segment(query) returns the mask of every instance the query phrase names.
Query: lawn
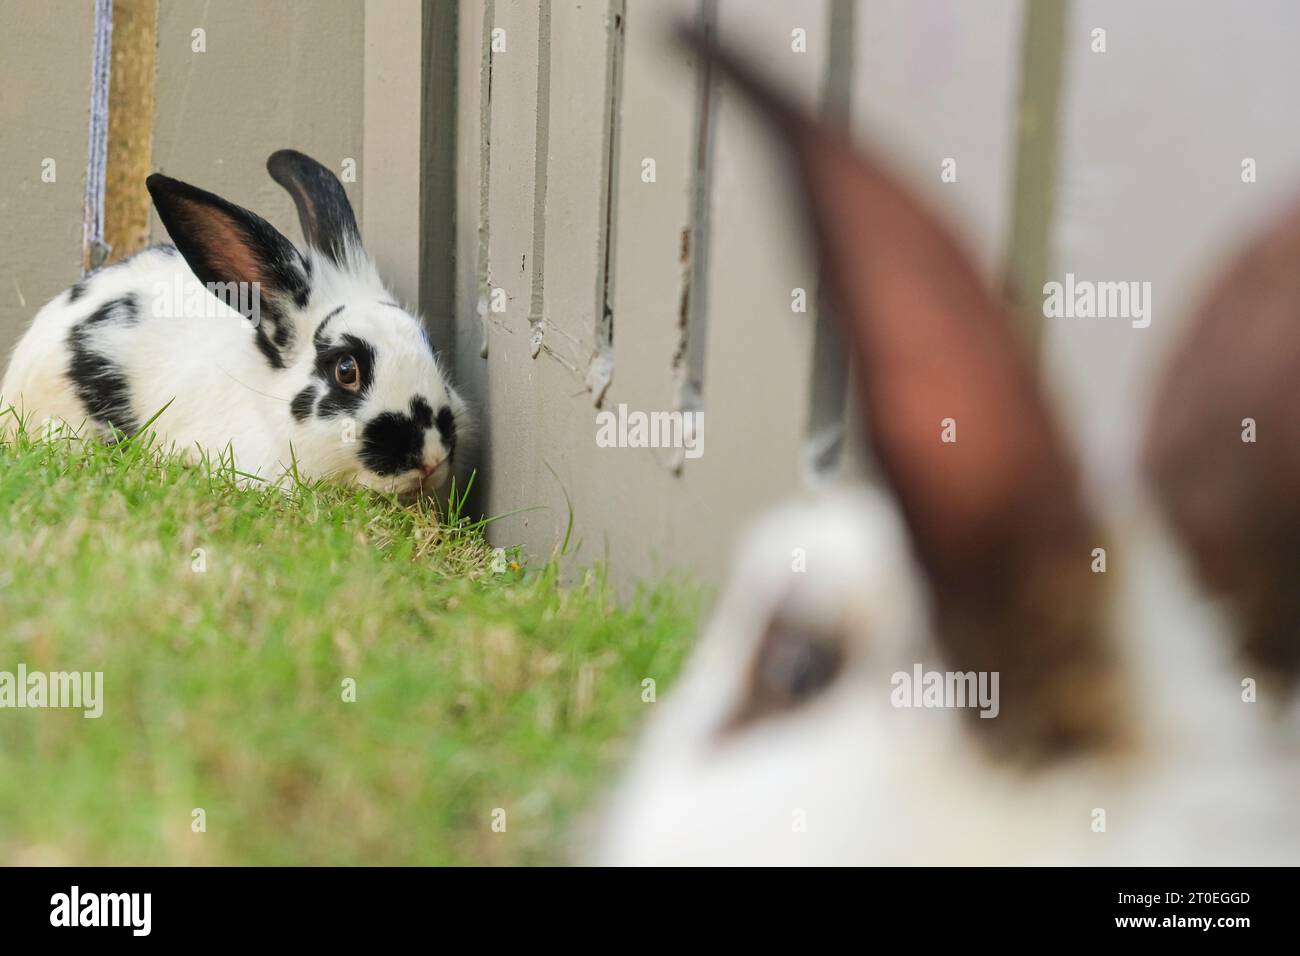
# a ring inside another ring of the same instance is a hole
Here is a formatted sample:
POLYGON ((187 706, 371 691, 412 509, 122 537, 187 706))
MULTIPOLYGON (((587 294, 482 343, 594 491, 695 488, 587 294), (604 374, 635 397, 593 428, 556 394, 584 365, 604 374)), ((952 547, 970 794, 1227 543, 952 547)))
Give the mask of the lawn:
POLYGON ((654 705, 642 701, 642 680, 653 678, 661 697, 692 635, 700 594, 679 582, 649 584, 625 602, 615 602, 598 569, 585 570, 571 587, 560 584, 561 556, 537 567, 517 567, 518 555, 494 556, 477 521, 346 489, 299 485, 288 491, 241 487, 220 463, 188 468, 137 440, 116 446, 67 440, 33 441, 19 434, 0 449, 0 671, 103 671, 103 715, 96 720, 69 709, 0 709, 0 864, 525 864, 571 862, 634 730, 654 705))

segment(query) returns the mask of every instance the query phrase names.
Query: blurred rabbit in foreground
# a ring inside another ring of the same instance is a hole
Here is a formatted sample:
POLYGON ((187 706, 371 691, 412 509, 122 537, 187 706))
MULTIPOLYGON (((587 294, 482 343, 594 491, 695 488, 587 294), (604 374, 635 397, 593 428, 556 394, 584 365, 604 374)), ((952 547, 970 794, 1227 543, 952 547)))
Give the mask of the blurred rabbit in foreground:
POLYGON ((760 520, 741 547, 732 580, 693 658, 652 724, 609 812, 598 859, 603 863, 1272 864, 1300 862, 1300 738, 1293 695, 1300 657, 1300 207, 1254 241, 1205 301, 1150 410, 1141 500, 1085 503, 1075 468, 1002 306, 986 292, 969 260, 937 220, 842 134, 805 116, 727 52, 697 42, 787 139, 807 200, 827 289, 856 360, 869 444, 889 492, 867 490, 814 504, 792 504, 760 520), (997 698, 978 707, 929 707, 909 679, 933 672, 984 677, 997 698), (1243 442, 1243 419, 1253 419, 1257 441, 1243 442), (1107 553, 1106 573, 1096 572, 1098 547, 1107 553), (949 418, 958 440, 940 441, 949 418))

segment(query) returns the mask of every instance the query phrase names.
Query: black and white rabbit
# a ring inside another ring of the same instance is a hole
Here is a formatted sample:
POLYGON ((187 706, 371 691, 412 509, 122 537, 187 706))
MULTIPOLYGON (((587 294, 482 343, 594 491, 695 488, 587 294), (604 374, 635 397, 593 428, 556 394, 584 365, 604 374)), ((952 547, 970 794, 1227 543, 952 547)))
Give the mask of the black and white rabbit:
POLYGON ((174 245, 159 245, 89 276, 42 308, 13 352, 0 394, 30 426, 60 422, 110 438, 117 432, 130 435, 161 410, 152 427, 165 444, 196 458, 232 456, 238 472, 275 482, 295 467, 303 478, 325 478, 406 495, 443 490, 462 452, 469 423, 466 405, 453 389, 420 321, 394 301, 362 246, 356 219, 338 177, 319 163, 296 151, 282 149, 268 159, 268 172, 294 199, 308 248, 303 253, 264 219, 209 192, 157 173, 146 184, 174 245))
POLYGON ((700 43, 788 140, 808 205, 828 292, 858 365, 859 398, 881 486, 784 507, 764 517, 742 544, 730 583, 684 674, 666 696, 605 819, 598 860, 615 864, 1293 864, 1300 861, 1300 741, 1295 692, 1300 673, 1300 402, 1300 205, 1255 240, 1203 305, 1149 412, 1143 486, 1091 502, 1003 306, 985 291, 970 260, 932 215, 843 134, 804 115, 735 58, 700 43), (987 676, 987 707, 968 676, 949 700, 925 674, 987 676), (1244 419, 1258 425, 1258 441, 1242 441, 1244 419), (957 440, 941 440, 949 418, 957 440))

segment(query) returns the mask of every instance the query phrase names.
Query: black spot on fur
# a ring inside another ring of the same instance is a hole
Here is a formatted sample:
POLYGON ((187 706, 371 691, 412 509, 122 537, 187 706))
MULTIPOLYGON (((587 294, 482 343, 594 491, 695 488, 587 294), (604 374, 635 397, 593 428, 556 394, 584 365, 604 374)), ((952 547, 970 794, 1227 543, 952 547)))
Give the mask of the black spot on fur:
POLYGON ((266 359, 271 367, 275 369, 284 369, 283 358, 273 342, 268 337, 260 326, 254 339, 256 346, 266 359))
POLYGON ((104 426, 111 426, 129 435, 135 433, 140 427, 131 410, 129 384, 123 371, 95 348, 91 340, 94 331, 109 325, 135 323, 139 317, 139 304, 135 296, 126 296, 105 303, 69 331, 68 344, 71 355, 68 375, 89 418, 104 426))
POLYGON ((80 299, 85 293, 87 285, 87 279, 82 279, 77 282, 69 289, 68 296, 69 303, 74 303, 80 299))
POLYGON ((449 406, 444 406, 439 411, 436 418, 436 425, 443 443, 447 449, 449 459, 454 456, 457 438, 454 413, 449 406))
POLYGON ((399 412, 386 412, 377 416, 365 425, 363 430, 360 457, 366 468, 377 475, 393 475, 416 469, 421 466, 425 431, 412 417, 399 412))
POLYGON ((263 294, 259 306, 259 321, 256 330, 257 346, 273 369, 281 369, 285 367, 282 353, 293 341, 292 329, 287 317, 279 306, 263 294))
POLYGON ((432 409, 426 400, 421 396, 416 395, 411 401, 410 405, 412 417, 421 427, 427 429, 433 426, 434 420, 432 409))
POLYGON ((316 398, 316 390, 314 386, 309 385, 297 394, 290 403, 290 410, 295 420, 300 422, 306 419, 310 414, 316 398))
POLYGON ((375 354, 373 347, 363 340, 351 334, 344 334, 335 345, 321 345, 318 341, 315 365, 315 375, 325 384, 326 390, 316 408, 318 416, 326 418, 342 414, 351 414, 359 407, 372 385, 374 372, 375 354), (353 392, 340 386, 335 377, 334 370, 338 359, 349 354, 355 357, 359 367, 360 391, 353 392))
POLYGON ((139 320, 139 301, 134 295, 128 295, 123 297, 106 302, 93 312, 81 325, 86 326, 109 324, 133 325, 139 320))
POLYGON ((345 306, 338 306, 324 317, 317 327, 313 335, 313 342, 318 352, 328 348, 328 339, 326 335, 326 328, 329 322, 343 310, 345 306))

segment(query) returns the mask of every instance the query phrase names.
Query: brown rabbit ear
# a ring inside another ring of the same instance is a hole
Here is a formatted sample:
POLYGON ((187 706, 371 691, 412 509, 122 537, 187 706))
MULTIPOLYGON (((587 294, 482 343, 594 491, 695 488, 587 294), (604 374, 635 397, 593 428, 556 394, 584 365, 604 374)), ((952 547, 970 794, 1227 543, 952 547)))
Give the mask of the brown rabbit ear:
POLYGON ((1172 526, 1188 548, 1205 584, 1232 599, 1242 616, 1244 648, 1259 663, 1293 680, 1300 671, 1300 418, 1300 207, 1299 203, 1250 243, 1205 299, 1160 386, 1147 435, 1145 465, 1172 526))
POLYGON ((733 55, 689 34, 686 41, 717 63, 773 122, 791 149, 810 215, 827 293, 855 354, 870 444, 900 504, 919 556, 931 579, 945 650, 958 669, 1001 671, 1002 716, 994 730, 1052 748, 1109 736, 1115 705, 1107 645, 1097 621, 1103 602, 1098 592, 1101 577, 1090 572, 1091 550, 1101 544, 1082 506, 1075 473, 1023 354, 1008 312, 987 291, 972 264, 940 222, 843 133, 796 109, 733 55))

